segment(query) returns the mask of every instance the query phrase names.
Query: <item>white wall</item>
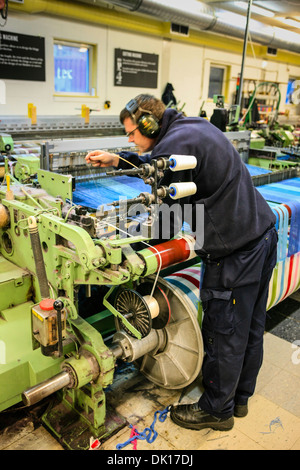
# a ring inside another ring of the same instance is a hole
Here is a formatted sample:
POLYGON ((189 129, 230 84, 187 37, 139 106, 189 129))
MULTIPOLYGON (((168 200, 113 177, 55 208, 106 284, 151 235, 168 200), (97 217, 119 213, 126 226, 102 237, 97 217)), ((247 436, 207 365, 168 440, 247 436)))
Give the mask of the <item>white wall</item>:
MULTIPOLYGON (((45 37, 46 75, 46 82, 15 80, 4 80, 6 89, 6 104, 0 104, 0 116, 10 115, 27 116, 27 103, 33 103, 37 108, 37 115, 79 115, 82 104, 94 108, 101 109, 100 115, 118 115, 120 110, 132 97, 145 92, 161 97, 167 82, 173 83, 175 97, 180 101, 179 107, 185 103, 184 112, 189 115, 198 115, 201 104, 205 100, 204 108, 210 116, 215 105, 207 97, 208 91, 209 69, 211 63, 224 65, 230 68, 228 88, 228 105, 232 104, 238 74, 241 66, 241 55, 189 44, 178 41, 115 30, 106 27, 38 15, 31 15, 12 12, 9 16, 6 26, 0 30, 45 37), (54 76, 53 39, 69 40, 86 43, 97 44, 97 95, 93 97, 62 97, 54 96, 54 76), (135 50, 159 55, 158 89, 151 89, 114 86, 114 48, 135 50), (105 100, 111 100, 111 107, 108 111, 103 108, 105 100)), ((262 70, 262 61, 253 57, 247 57, 245 65, 244 79, 280 81, 283 97, 280 110, 284 110, 285 93, 289 76, 300 77, 300 67, 269 61, 266 68, 262 70)))

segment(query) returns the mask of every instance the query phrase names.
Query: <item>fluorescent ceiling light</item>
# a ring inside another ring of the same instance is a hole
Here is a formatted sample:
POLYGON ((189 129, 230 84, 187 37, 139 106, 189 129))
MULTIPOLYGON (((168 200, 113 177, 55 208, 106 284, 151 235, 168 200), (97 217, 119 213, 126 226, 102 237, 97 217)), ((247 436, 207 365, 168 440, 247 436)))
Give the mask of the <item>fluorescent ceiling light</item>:
POLYGON ((292 19, 290 18, 279 18, 279 21, 292 27, 300 28, 300 22, 292 19))
MULTIPOLYGON (((275 13, 269 10, 253 5, 251 7, 251 12, 267 17, 274 17, 275 15, 275 13)), ((237 1, 233 3, 235 4, 235 5, 245 10, 249 9, 248 8, 248 4, 247 2, 237 1)))

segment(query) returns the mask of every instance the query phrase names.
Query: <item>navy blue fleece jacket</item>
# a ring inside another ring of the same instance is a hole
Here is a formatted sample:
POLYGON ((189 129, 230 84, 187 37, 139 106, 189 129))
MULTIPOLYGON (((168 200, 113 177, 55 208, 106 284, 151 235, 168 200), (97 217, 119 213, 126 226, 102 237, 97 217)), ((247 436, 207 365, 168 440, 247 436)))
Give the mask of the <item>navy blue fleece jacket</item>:
MULTIPOLYGON (((197 189, 197 194, 175 201, 168 197, 163 201, 170 205, 175 203, 186 204, 191 204, 194 210, 197 204, 204 204, 204 241, 203 246, 196 245, 196 250, 199 255, 204 257, 208 255, 213 259, 225 256, 245 246, 250 242, 260 237, 276 221, 275 216, 267 203, 253 185, 251 177, 239 154, 224 134, 220 130, 203 118, 195 117, 186 117, 172 109, 167 109, 163 116, 161 129, 151 155, 141 156, 127 151, 119 154, 127 159, 137 166, 150 160, 160 157, 168 157, 173 154, 186 155, 194 155, 198 161, 195 169, 176 172, 166 171, 159 184, 168 186, 175 182, 195 182, 197 189)), ((119 168, 133 168, 120 159, 119 168)))

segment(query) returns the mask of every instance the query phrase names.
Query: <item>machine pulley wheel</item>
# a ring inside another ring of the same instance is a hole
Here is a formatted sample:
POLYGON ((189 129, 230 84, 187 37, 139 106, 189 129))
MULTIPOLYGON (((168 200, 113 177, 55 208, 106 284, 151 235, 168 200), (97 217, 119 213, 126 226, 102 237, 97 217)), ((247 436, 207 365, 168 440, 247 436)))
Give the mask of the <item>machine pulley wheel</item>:
MULTIPOLYGON (((171 312, 170 319, 163 329, 165 336, 165 346, 159 349, 154 350, 137 359, 136 363, 142 373, 152 382, 166 389, 179 389, 185 387, 193 382, 200 372, 204 355, 203 343, 201 331, 197 317, 197 311, 189 298, 183 291, 166 280, 162 278, 158 278, 157 286, 161 288, 169 303, 171 312)), ((156 281, 153 276, 146 278, 151 281, 156 281)))
MULTIPOLYGON (((152 329, 157 321, 161 322, 162 328, 155 327, 163 334, 164 340, 155 347, 151 346, 151 350, 140 356, 134 361, 140 371, 144 375, 152 382, 166 389, 178 389, 186 387, 196 379, 200 372, 204 356, 204 351, 201 330, 198 320, 198 304, 193 298, 199 298, 199 288, 185 285, 185 278, 176 276, 174 284, 171 277, 157 279, 155 275, 147 277, 134 291, 129 290, 129 294, 118 294, 116 300, 121 295, 123 310, 130 312, 128 298, 132 296, 134 300, 143 299, 142 305, 146 308, 145 304, 147 299, 150 311, 153 315, 152 300, 156 301, 159 307, 158 315, 152 318, 152 329), (152 286, 157 280, 156 287, 152 295, 152 286), (158 298, 157 289, 162 296, 158 298), (151 287, 151 295, 148 294, 151 287), (194 296, 189 296, 190 292, 194 296)), ((196 270, 195 278, 200 279, 200 269, 196 266, 194 270, 196 270)), ((148 339, 143 337, 142 340, 135 340, 137 346, 148 339)), ((117 329, 125 328, 118 319, 117 329)))

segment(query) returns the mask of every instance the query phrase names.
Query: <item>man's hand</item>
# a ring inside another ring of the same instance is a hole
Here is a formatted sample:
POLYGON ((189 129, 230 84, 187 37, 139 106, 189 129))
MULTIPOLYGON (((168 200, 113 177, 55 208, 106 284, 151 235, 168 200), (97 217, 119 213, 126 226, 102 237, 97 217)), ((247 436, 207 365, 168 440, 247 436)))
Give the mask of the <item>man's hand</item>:
POLYGON ((108 167, 112 166, 117 167, 119 162, 119 158, 117 154, 111 153, 104 151, 100 150, 96 150, 88 153, 85 158, 86 162, 86 163, 90 164, 94 167, 108 167))

